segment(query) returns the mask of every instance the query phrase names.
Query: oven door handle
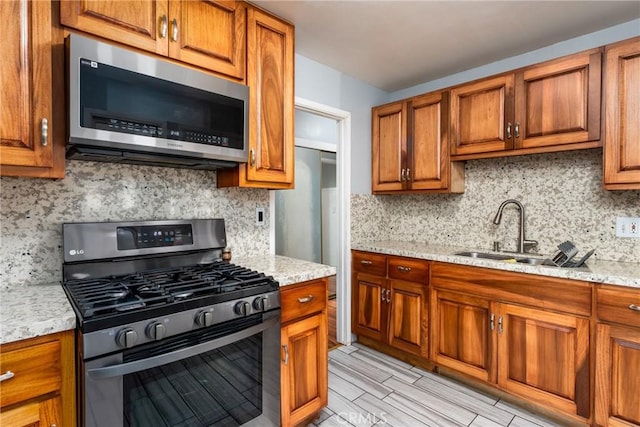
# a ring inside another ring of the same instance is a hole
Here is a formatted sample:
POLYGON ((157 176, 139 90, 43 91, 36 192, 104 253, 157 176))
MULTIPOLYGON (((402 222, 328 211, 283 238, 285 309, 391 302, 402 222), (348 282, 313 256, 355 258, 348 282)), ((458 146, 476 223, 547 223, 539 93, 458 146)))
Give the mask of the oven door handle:
POLYGON ((160 366, 204 353, 213 350, 254 335, 274 326, 279 326, 280 321, 279 317, 273 317, 261 323, 231 334, 203 343, 157 356, 116 365, 91 369, 87 370, 88 375, 95 379, 107 379, 141 371, 160 366))

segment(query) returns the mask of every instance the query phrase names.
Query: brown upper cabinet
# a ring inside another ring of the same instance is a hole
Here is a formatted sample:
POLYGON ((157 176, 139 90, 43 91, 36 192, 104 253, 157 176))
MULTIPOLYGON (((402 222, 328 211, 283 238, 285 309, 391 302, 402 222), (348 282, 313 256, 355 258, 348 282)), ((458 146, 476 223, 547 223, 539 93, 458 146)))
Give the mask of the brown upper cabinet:
POLYGON ((66 0, 60 2, 60 20, 63 25, 133 47, 169 57, 244 81, 245 66, 246 3, 238 1, 211 0, 207 1, 147 0, 121 2, 66 0))
POLYGON ((600 146, 600 127, 602 56, 602 49, 593 49, 505 74, 459 86, 451 89, 451 154, 453 160, 459 160, 591 148, 600 146))
POLYGON ((0 128, 0 153, 1 165, 0 174, 4 176, 19 176, 59 178, 64 177, 64 129, 61 125, 64 119, 63 74, 62 50, 52 50, 52 45, 57 29, 52 26, 52 9, 50 1, 9 0, 0 2, 0 13, 5 29, 1 51, 3 58, 11 58, 0 63, 0 128))
POLYGON ((604 128, 604 188, 609 190, 632 189, 640 189, 640 122, 639 118, 640 98, 640 37, 605 47, 605 84, 604 107, 605 111, 604 128))
POLYGON ((456 192, 464 192, 464 165, 460 163, 451 163, 449 159, 449 122, 448 117, 449 105, 449 92, 435 92, 372 108, 372 190, 374 194, 408 191, 456 192))
POLYGON ((249 5, 247 28, 247 83, 250 95, 249 154, 248 162, 231 169, 219 170, 217 174, 218 187, 229 187, 234 186, 279 189, 289 189, 294 187, 294 27, 249 5))

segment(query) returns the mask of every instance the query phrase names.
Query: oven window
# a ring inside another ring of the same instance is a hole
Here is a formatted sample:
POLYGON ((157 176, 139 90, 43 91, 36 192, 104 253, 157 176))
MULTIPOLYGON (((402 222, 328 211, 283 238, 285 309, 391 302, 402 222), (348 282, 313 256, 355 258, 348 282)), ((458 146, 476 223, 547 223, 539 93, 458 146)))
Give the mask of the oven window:
POLYGON ((141 427, 158 426, 239 426, 262 414, 262 370, 262 333, 260 333, 217 349, 173 363, 123 376, 124 408, 124 425, 141 427))

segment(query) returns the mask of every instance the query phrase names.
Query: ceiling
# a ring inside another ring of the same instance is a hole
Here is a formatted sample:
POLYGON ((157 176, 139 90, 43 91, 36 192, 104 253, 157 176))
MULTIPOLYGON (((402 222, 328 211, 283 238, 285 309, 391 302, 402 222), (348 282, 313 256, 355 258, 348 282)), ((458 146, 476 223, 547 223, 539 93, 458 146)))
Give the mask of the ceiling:
POLYGON ((255 4, 293 23, 296 28, 295 52, 384 90, 390 92, 405 88, 557 43, 575 37, 640 18, 640 1, 416 1, 388 0, 384 1, 252 0, 255 4))

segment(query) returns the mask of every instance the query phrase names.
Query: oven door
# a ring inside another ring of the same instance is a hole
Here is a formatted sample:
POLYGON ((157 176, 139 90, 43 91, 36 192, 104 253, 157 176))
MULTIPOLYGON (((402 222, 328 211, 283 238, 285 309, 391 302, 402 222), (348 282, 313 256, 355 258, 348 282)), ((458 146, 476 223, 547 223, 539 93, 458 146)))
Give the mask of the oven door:
POLYGON ((274 310, 188 333, 83 363, 84 391, 84 425, 90 427, 207 426, 214 425, 237 426, 242 425, 275 426, 280 424, 280 310, 274 310))

